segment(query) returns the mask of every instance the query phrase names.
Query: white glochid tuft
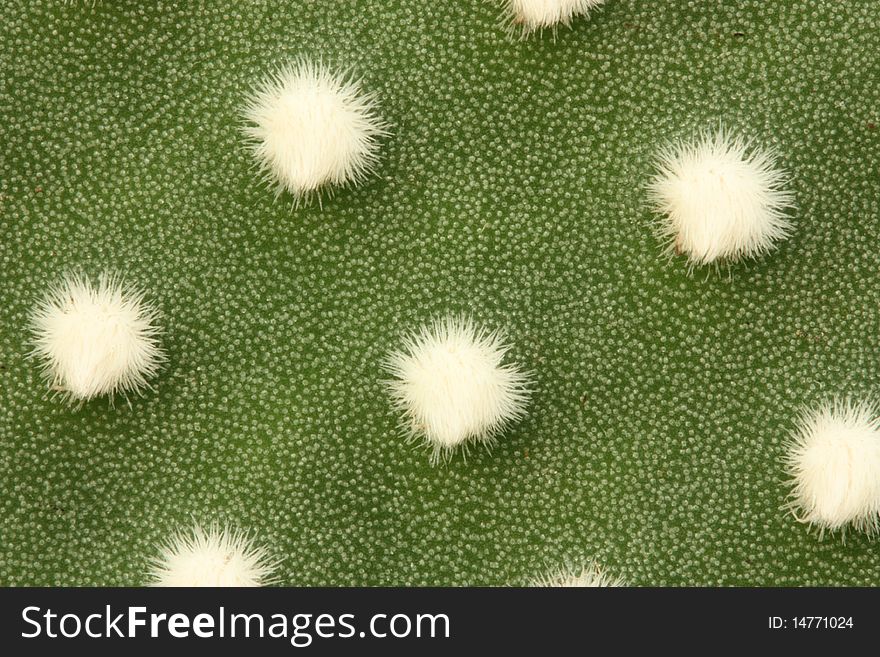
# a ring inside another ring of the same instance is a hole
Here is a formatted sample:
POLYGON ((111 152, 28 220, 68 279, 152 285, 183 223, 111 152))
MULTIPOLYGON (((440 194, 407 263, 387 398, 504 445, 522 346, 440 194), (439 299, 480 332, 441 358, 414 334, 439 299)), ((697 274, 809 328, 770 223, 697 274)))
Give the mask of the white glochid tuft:
POLYGON ((506 7, 506 20, 512 27, 521 29, 524 35, 549 28, 554 29, 561 25, 568 26, 573 18, 586 15, 589 11, 603 4, 605 0, 504 0, 506 7))
POLYGON ((768 253, 791 233, 791 225, 785 211, 793 205, 793 195, 784 188, 788 178, 776 167, 771 152, 750 148, 749 143, 720 129, 712 133, 706 133, 694 141, 668 147, 660 153, 656 166, 657 170, 649 185, 648 192, 654 210, 662 216, 659 231, 669 253, 686 255, 692 265, 698 266, 716 262, 731 262, 768 253))
POLYGON ((561 570, 538 579, 533 585, 541 587, 555 587, 559 588, 572 587, 582 588, 587 587, 621 587, 626 585, 622 580, 607 575, 597 563, 593 562, 582 568, 579 572, 568 569, 561 570))
POLYGON ((424 439, 432 449, 432 462, 448 457, 455 448, 472 442, 488 444, 511 422, 523 416, 528 394, 529 377, 515 365, 502 363, 509 349, 500 333, 478 329, 470 319, 445 318, 434 322, 404 340, 403 348, 390 354, 386 367, 393 376, 389 386, 394 404, 405 416, 407 429, 411 436, 424 439))
POLYGON ((874 535, 880 530, 880 416, 875 405, 870 403, 855 403, 847 401, 825 404, 816 410, 807 412, 801 417, 795 436, 787 445, 786 465, 791 476, 793 488, 790 499, 790 507, 798 519, 819 529, 820 535, 827 531, 844 530, 848 527, 874 535))
POLYGON ((275 188, 277 196, 286 191, 292 195, 296 205, 307 201, 327 189, 361 182, 372 172, 377 163, 379 145, 378 139, 387 133, 387 125, 377 114, 375 96, 362 91, 360 81, 331 70, 322 63, 299 60, 283 67, 268 77, 253 91, 244 108, 244 116, 248 123, 245 129, 253 153, 266 182, 275 188))
POLYGON ((159 555, 152 560, 149 581, 152 586, 163 587, 258 587, 270 584, 273 571, 277 566, 277 561, 271 557, 267 549, 254 543, 247 534, 213 525, 207 529, 197 526, 189 530, 179 532, 161 547, 159 555))
POLYGON ((32 354, 43 362, 45 375, 52 389, 75 401, 85 401, 98 396, 142 391, 156 374, 165 357, 158 343, 160 329, 157 324, 158 312, 145 301, 143 292, 122 282, 118 277, 105 274, 99 277, 97 285, 78 275, 67 276, 36 306, 31 318, 35 347, 32 354))

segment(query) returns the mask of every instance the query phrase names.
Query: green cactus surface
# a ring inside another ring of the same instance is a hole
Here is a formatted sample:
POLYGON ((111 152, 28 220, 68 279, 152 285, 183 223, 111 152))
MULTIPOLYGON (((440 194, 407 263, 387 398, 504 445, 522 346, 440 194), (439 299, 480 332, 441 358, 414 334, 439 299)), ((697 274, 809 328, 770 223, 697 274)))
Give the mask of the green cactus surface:
POLYGON ((250 532, 280 560, 276 580, 283 585, 498 585, 527 583, 554 571, 595 561, 630 585, 880 585, 880 542, 862 533, 819 535, 786 509, 785 445, 802 409, 834 398, 873 399, 880 381, 880 2, 854 0, 613 0, 568 27, 522 39, 504 29, 503 3, 486 0, 252 0, 59 2, 0 1, 0 585, 141 585, 160 544, 177 529, 215 522, 250 532), (665 257, 645 191, 659 148, 719 125, 775 153, 796 199, 792 237, 762 259, 691 271, 684 257, 665 257), (302 57, 322 60, 359 77, 390 127, 373 177, 302 208, 261 181, 243 134, 242 106, 252 87, 283 63, 302 57), (463 314, 507 334, 511 359, 533 374, 528 413, 495 443, 433 467, 425 446, 407 441, 387 391, 382 361, 406 334, 437 317, 463 314), (167 362, 144 394, 72 405, 51 392, 34 357, 27 317, 48 288, 69 271, 95 275, 119 272, 160 308, 167 362))

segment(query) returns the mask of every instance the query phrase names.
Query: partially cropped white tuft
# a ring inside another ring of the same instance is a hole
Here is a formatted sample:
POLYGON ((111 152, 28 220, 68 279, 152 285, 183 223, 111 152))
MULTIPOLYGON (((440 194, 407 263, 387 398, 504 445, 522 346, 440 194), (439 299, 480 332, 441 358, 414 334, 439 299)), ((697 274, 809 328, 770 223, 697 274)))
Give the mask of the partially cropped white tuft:
POLYGON ((501 364, 509 348, 498 331, 488 332, 477 328, 470 319, 446 318, 424 327, 417 333, 406 338, 402 349, 389 355, 387 368, 394 377, 388 384, 395 405, 405 414, 408 429, 413 437, 422 437, 433 448, 432 461, 436 462, 442 457, 448 457, 453 449, 469 442, 491 443, 495 436, 510 422, 523 416, 528 394, 529 377, 514 364, 501 364))
POLYGON ((376 113, 375 95, 362 92, 360 81, 328 69, 324 64, 300 60, 285 66, 265 79, 250 96, 244 109, 244 116, 249 123, 245 128, 253 153, 267 183, 275 187, 277 196, 286 191, 291 193, 296 204, 308 200, 330 186, 341 186, 362 182, 376 166, 379 146, 378 138, 387 132, 385 123, 376 113))
POLYGON ((512 26, 521 28, 525 34, 548 28, 554 28, 560 25, 569 25, 572 19, 578 16, 586 15, 589 11, 603 4, 604 0, 505 0, 509 21, 512 26))
POLYGON ((31 324, 35 339, 34 355, 44 362, 44 371, 51 388, 76 401, 84 401, 98 396, 139 391, 148 386, 148 380, 154 377, 165 357, 158 343, 157 311, 145 302, 142 291, 126 285, 117 277, 105 274, 100 276, 96 287, 87 279, 76 275, 65 277, 37 306, 31 318, 31 324))
POLYGON ((693 265, 703 265, 717 261, 730 262, 767 253, 790 234, 791 225, 785 211, 793 205, 793 195, 785 189, 786 175, 774 166, 774 159, 769 152, 750 148, 749 143, 720 129, 713 133, 706 133, 695 141, 668 147, 659 154, 656 173, 649 184, 649 195, 655 211, 662 215, 659 230, 671 253, 684 253, 693 265))
POLYGON ((798 520, 819 527, 820 535, 826 530, 833 531, 851 526, 857 530, 876 535, 880 529, 880 419, 876 406, 870 403, 855 403, 846 401, 827 404, 802 416, 795 436, 788 445, 786 463, 792 478, 793 490, 791 496, 790 505, 798 520))
POLYGON ((190 530, 177 533, 161 548, 159 556, 151 562, 150 585, 161 587, 259 587, 271 583, 271 576, 277 564, 266 548, 254 544, 247 534, 213 525, 207 530, 197 526, 190 530))
POLYGON ((622 580, 607 575, 597 563, 590 563, 579 572, 564 569, 555 573, 542 577, 535 582, 535 586, 546 587, 621 587, 625 585, 622 580))

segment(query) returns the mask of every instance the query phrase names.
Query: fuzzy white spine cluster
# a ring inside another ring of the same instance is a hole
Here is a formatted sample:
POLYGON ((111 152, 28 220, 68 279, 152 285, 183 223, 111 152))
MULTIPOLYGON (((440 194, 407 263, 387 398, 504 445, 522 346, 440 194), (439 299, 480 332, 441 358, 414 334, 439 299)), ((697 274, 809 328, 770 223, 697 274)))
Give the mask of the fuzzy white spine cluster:
POLYGON ((523 416, 528 395, 529 377, 515 365, 503 363, 509 348, 499 331, 489 332, 476 327, 472 320, 464 318, 447 318, 436 321, 404 339, 403 349, 390 353, 386 367, 393 376, 389 386, 394 405, 405 415, 408 430, 412 436, 423 438, 433 449, 432 458, 434 462, 450 455, 451 451, 470 442, 488 443, 511 422, 523 416))
POLYGON ((151 585, 159 587, 257 587, 269 584, 277 563, 266 548, 255 544, 247 534, 213 525, 206 529, 199 526, 175 534, 161 547, 159 555, 152 561, 149 577, 151 585))
POLYGON ((245 129, 253 154, 267 184, 274 187, 278 196, 287 190, 297 204, 319 196, 323 190, 362 182, 374 169, 378 161, 379 138, 387 133, 387 124, 377 115, 375 95, 362 91, 360 81, 331 70, 321 62, 299 60, 282 67, 263 81, 248 98, 243 113, 248 123, 245 129))
POLYGON ((534 586, 563 588, 570 587, 582 588, 587 587, 620 587, 625 586, 624 582, 617 578, 609 576, 597 563, 593 562, 583 567, 580 571, 564 569, 541 578, 536 581, 534 586))
POLYGON ((858 403, 846 401, 829 403, 802 415, 794 437, 787 445, 786 463, 792 479, 790 506, 797 518, 818 528, 820 532, 841 530, 849 527, 875 535, 880 529, 880 415, 875 405, 866 402, 858 403))
POLYGON ((83 277, 75 275, 66 277, 45 296, 32 313, 31 322, 35 345, 33 355, 43 362, 45 375, 51 388, 76 401, 85 401, 98 396, 139 391, 148 386, 148 380, 155 376, 164 358, 158 339, 157 311, 145 301, 143 292, 122 282, 118 277, 105 274, 99 277, 97 285, 83 277))
POLYGON ((568 26, 573 18, 586 15, 589 11, 603 4, 605 0, 505 0, 507 15, 507 19, 512 26, 521 28, 524 34, 549 28, 555 28, 560 25, 568 26))
POLYGON ((704 265, 718 261, 727 262, 766 254, 791 233, 791 225, 785 211, 793 205, 793 195, 785 189, 787 177, 775 164, 771 152, 751 148, 747 142, 720 129, 714 132, 704 134, 696 140, 667 147, 659 154, 656 173, 648 185, 649 196, 655 211, 662 216, 659 231, 670 253, 686 255, 692 265, 704 265))

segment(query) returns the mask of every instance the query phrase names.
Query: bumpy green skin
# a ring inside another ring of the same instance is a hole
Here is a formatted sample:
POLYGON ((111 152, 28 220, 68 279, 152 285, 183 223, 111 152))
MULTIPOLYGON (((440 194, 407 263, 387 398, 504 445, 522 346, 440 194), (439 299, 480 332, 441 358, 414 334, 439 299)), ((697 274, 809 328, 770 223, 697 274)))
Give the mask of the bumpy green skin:
POLYGON ((839 394, 865 398, 879 390, 880 123, 876 57, 880 44, 880 4, 855 0, 615 1, 565 30, 519 42, 503 32, 497 2, 468 1, 103 2, 90 6, 3 0, 0 49, 0 583, 13 585, 126 585, 142 583, 157 543, 192 520, 226 522, 252 531, 282 559, 279 582, 294 585, 448 585, 521 583, 561 566, 596 559, 613 575, 637 585, 879 585, 880 543, 858 534, 819 538, 783 509, 788 490, 781 455, 799 409, 839 394), (683 259, 663 259, 643 192, 654 153, 663 143, 720 123, 777 151, 797 197, 794 236, 764 260, 689 275, 683 259), (252 84, 278 64, 304 54, 354 69, 377 94, 394 134, 383 143, 381 168, 368 184, 296 212, 260 184, 240 132, 239 107, 252 84), (487 327, 504 327, 514 345, 512 356, 536 377, 529 417, 504 434, 495 448, 431 468, 426 450, 405 444, 383 386, 382 358, 404 332, 449 312, 468 312, 487 327), (46 287, 67 270, 118 270, 147 289, 163 312, 169 361, 152 391, 111 408, 105 398, 75 409, 50 396, 29 351, 26 315, 46 287))

